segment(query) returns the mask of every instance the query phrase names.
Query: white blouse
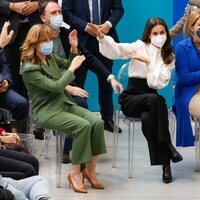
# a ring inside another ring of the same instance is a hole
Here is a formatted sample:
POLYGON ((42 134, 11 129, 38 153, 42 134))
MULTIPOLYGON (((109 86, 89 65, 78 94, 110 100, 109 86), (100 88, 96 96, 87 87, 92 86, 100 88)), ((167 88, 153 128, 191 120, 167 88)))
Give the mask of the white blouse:
POLYGON ((169 82, 171 74, 171 72, 174 67, 174 61, 169 64, 165 64, 163 61, 161 54, 161 49, 157 48, 151 44, 147 44, 140 40, 135 41, 137 42, 129 43, 116 43, 111 36, 104 36, 104 38, 102 39, 97 38, 99 42, 99 48, 101 53, 106 57, 110 59, 127 59, 131 58, 127 55, 131 52, 133 52, 146 58, 149 59, 150 63, 151 64, 147 65, 143 62, 140 61, 136 59, 131 59, 130 62, 128 71, 129 77, 131 77, 147 79, 147 82, 150 88, 159 89, 160 89, 166 86, 169 82))

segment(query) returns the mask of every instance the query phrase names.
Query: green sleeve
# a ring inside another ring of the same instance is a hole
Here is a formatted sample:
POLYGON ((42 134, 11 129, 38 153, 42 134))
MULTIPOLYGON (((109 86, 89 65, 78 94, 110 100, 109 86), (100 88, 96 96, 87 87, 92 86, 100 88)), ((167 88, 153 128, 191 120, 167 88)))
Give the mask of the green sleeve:
POLYGON ((68 69, 70 66, 71 62, 74 57, 78 55, 79 54, 70 53, 69 58, 69 59, 59 57, 58 55, 54 54, 51 55, 54 57, 54 58, 56 62, 59 67, 59 68, 68 69))
POLYGON ((35 70, 33 71, 25 71, 22 76, 23 76, 23 79, 26 84, 30 84, 42 89, 48 91, 55 93, 59 93, 63 92, 66 86, 73 81, 75 77, 73 73, 71 71, 67 70, 62 76, 59 80, 55 80, 51 79, 46 76, 42 74, 40 70, 35 70))

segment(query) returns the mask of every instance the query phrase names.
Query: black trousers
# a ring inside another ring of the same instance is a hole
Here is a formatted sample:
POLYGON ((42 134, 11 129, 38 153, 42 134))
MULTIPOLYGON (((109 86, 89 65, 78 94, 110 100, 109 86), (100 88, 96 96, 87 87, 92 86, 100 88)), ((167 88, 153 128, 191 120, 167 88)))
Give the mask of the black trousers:
POLYGON ((107 81, 108 75, 112 73, 112 71, 113 61, 103 56, 99 51, 98 42, 94 37, 90 36, 89 35, 88 41, 85 47, 86 49, 89 53, 95 55, 92 57, 88 57, 81 68, 80 68, 75 72, 76 76, 76 80, 80 87, 84 88, 84 84, 87 76, 88 69, 89 69, 97 75, 98 81, 98 93, 99 91, 98 97, 100 109, 101 116, 104 121, 109 121, 113 120, 113 102, 112 89, 111 84, 107 81))
POLYGON ((168 112, 165 100, 161 95, 157 94, 157 91, 148 87, 146 79, 129 78, 128 87, 119 97, 119 101, 121 105, 122 110, 125 115, 129 117, 140 117, 142 122, 142 131, 148 143, 151 165, 166 165, 170 164, 170 157, 169 152, 168 145, 171 141, 170 134, 168 128, 168 112))
POLYGON ((16 178, 20 173, 25 175, 24 176, 23 178, 26 177, 26 178, 31 176, 38 175, 39 173, 39 164, 38 159, 28 154, 23 153, 10 150, 2 149, 0 149, 0 175, 2 171, 3 173, 1 174, 8 174, 5 176, 8 176, 9 172, 11 172, 10 175, 12 175, 12 178, 16 178))

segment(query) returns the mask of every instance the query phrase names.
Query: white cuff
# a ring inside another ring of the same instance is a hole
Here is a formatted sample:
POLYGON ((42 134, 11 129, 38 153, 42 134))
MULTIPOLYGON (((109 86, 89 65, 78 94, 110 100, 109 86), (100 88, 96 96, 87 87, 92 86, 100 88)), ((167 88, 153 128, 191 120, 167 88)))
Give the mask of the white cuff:
POLYGON ((109 21, 104 22, 108 24, 111 29, 112 27, 112 23, 109 21))
POLYGON ((111 82, 112 79, 115 79, 115 76, 112 74, 110 74, 107 79, 108 82, 111 82))

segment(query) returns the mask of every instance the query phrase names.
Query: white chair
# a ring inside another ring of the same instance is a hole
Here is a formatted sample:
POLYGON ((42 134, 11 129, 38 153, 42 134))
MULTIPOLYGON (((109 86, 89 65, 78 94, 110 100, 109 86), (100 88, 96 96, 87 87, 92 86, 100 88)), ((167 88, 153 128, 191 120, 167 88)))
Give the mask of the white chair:
MULTIPOLYGON (((134 144, 134 136, 135 124, 136 122, 140 122, 140 118, 136 118, 126 117, 121 111, 119 103, 117 102, 115 106, 114 113, 114 121, 115 125, 114 134, 114 138, 113 157, 113 162, 112 167, 115 168, 116 166, 117 151, 118 143, 118 134, 119 120, 122 119, 128 126, 128 177, 131 178, 133 177, 133 162, 134 144)), ((119 71, 117 75, 117 80, 122 84, 124 88, 126 88, 128 80, 128 70, 129 62, 126 62, 128 63, 123 64, 119 71)))

